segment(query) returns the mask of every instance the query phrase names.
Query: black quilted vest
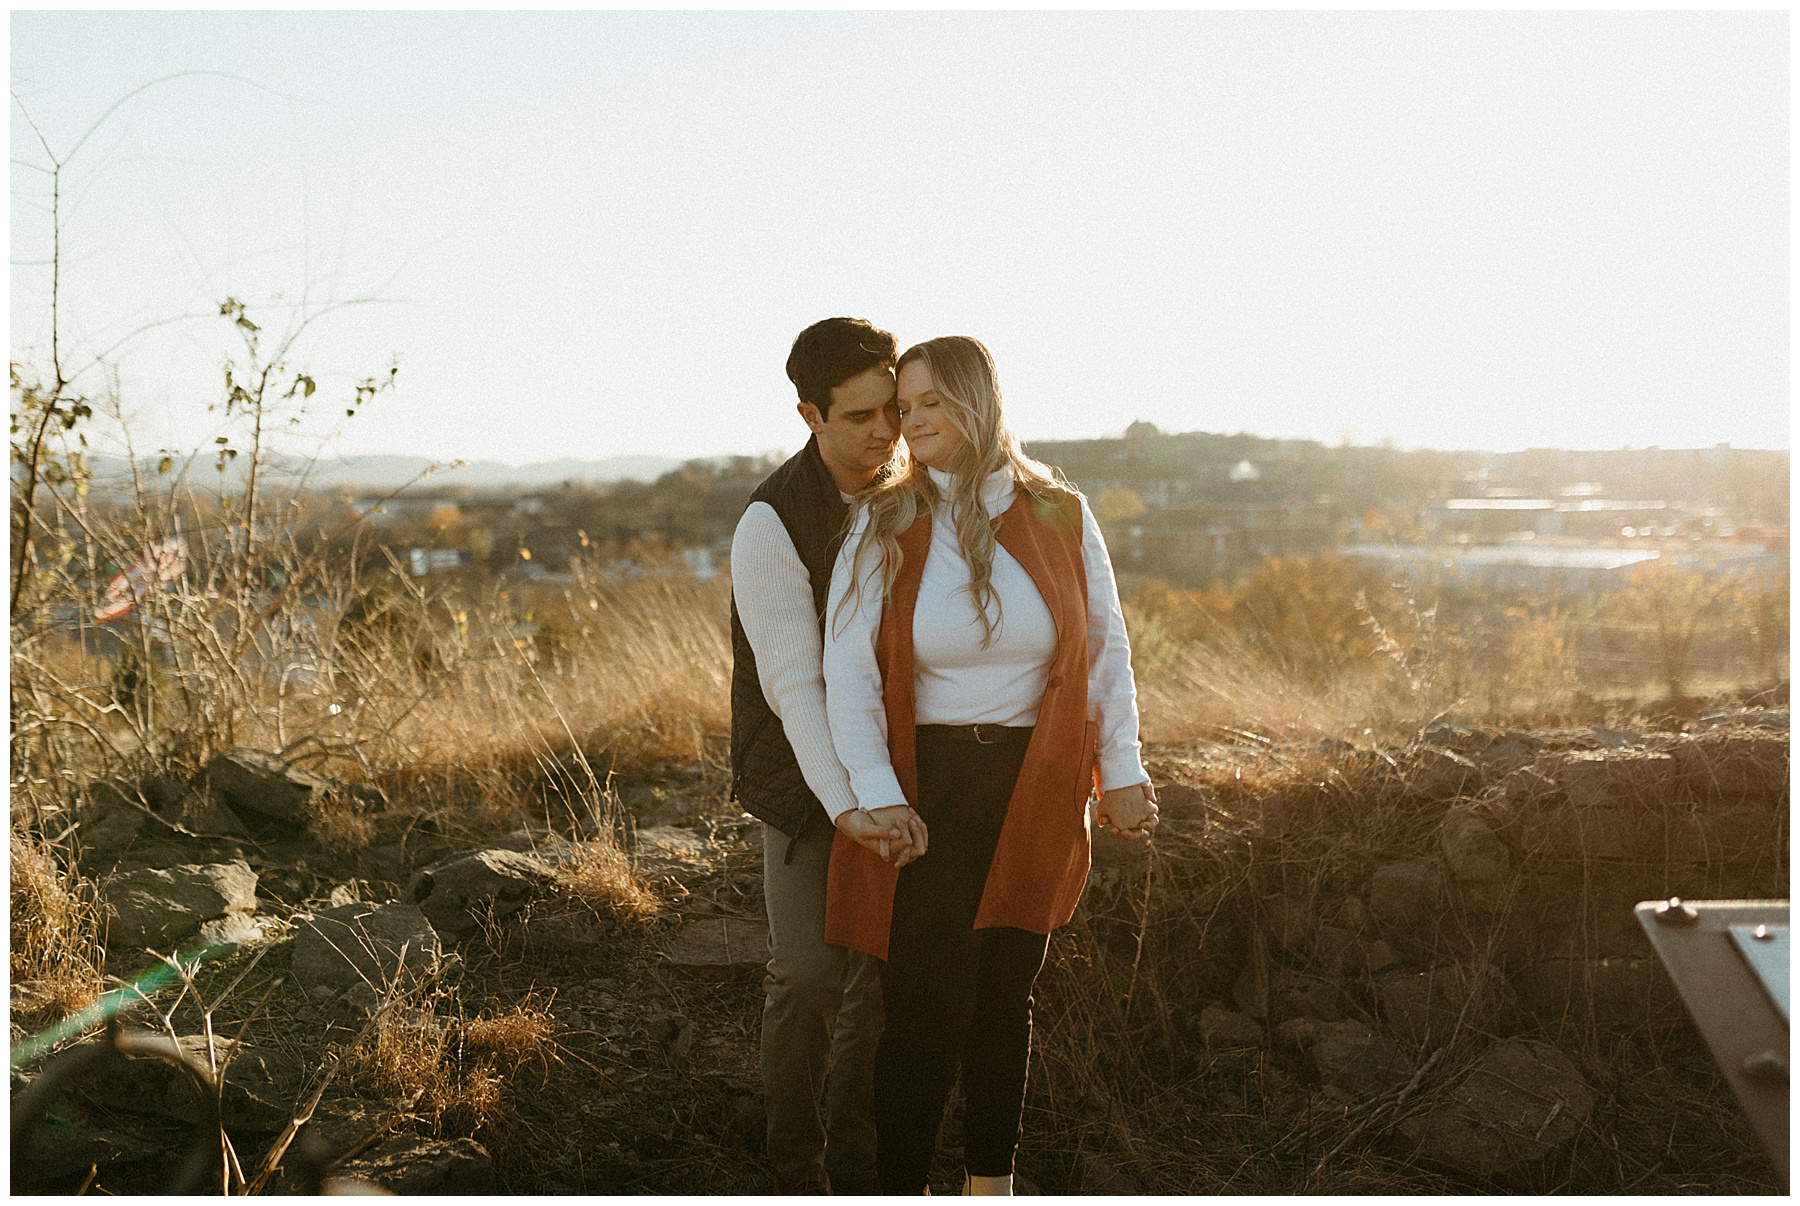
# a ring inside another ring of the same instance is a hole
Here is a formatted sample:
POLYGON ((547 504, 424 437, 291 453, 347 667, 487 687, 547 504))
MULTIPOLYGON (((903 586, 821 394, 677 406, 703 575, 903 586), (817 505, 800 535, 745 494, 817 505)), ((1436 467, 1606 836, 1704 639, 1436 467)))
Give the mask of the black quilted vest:
MULTIPOLYGON (((824 809, 806 783, 780 721, 769 706, 761 688, 754 653, 742 627, 734 599, 731 614, 733 656, 731 745, 732 793, 743 809, 794 838, 813 820, 827 818, 824 809)), ((821 632, 833 564, 843 538, 848 509, 819 453, 816 437, 760 484, 749 501, 766 503, 776 512, 809 575, 821 632)))

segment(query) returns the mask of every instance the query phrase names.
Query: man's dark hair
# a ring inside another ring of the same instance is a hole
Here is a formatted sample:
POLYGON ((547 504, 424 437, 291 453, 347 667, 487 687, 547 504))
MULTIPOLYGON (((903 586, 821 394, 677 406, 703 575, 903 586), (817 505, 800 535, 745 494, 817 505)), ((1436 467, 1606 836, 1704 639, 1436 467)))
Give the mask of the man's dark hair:
POLYGON ((894 336, 859 318, 833 317, 814 323, 801 332, 795 341, 786 364, 787 375, 795 386, 800 400, 814 404, 823 419, 829 417, 832 388, 873 367, 894 367, 898 345, 894 336))

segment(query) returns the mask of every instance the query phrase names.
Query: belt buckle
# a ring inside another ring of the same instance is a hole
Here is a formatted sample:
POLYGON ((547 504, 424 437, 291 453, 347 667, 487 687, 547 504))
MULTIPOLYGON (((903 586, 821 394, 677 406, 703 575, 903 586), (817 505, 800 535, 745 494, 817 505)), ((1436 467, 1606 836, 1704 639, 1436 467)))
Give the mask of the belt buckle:
POLYGON ((991 741, 983 738, 981 734, 982 725, 978 723, 971 726, 976 744, 996 744, 1000 742, 998 738, 991 741))

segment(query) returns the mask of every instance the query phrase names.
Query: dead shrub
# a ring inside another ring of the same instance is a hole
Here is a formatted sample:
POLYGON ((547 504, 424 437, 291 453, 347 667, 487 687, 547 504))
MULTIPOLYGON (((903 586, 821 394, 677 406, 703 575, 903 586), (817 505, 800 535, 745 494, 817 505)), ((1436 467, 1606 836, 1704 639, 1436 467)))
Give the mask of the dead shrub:
POLYGON ((544 1074, 548 1074, 550 1062, 557 1060, 554 1039, 557 1027, 547 1001, 540 1001, 535 994, 528 994, 527 998, 508 1008, 484 1013, 463 1023, 459 1032, 463 1048, 495 1066, 514 1072, 528 1063, 535 1063, 544 1074))
POLYGON ((104 961, 97 890, 94 883, 63 865, 53 845, 14 828, 11 835, 11 872, 10 971, 14 993, 14 1008, 22 1015, 34 1017, 65 1016, 91 1003, 103 989, 100 967, 104 961))
POLYGON ((350 1054, 346 1065, 353 1083, 378 1097, 418 1101, 440 1098, 449 1084, 443 1061, 452 1036, 447 1022, 435 1013, 431 998, 390 1004, 366 1037, 350 1054))
POLYGON ((307 830, 321 845, 334 854, 348 854, 367 847, 374 837, 375 827, 363 804, 347 791, 313 792, 306 805, 305 816, 307 830))
POLYGON ((507 1114, 507 1096, 508 1078, 489 1063, 481 1063, 468 1070, 449 1084, 448 1090, 432 1100, 433 1111, 432 1124, 441 1134, 472 1135, 507 1114))
POLYGON ((622 921, 639 922, 653 918, 660 906, 659 898, 645 886, 632 867, 629 857, 610 838, 579 843, 574 853, 561 864, 563 891, 599 913, 622 921))

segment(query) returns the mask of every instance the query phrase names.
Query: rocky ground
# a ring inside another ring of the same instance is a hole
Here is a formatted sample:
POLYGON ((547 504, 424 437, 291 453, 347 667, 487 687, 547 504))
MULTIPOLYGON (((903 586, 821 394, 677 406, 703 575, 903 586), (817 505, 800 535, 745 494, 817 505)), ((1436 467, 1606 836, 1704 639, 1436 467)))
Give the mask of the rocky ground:
MULTIPOLYGON (((1402 749, 1334 743, 1151 750, 1167 819, 1154 847, 1100 842, 1083 910, 1056 938, 1040 987, 1039 1034, 1020 1161, 1022 1185, 1045 1192, 1774 1192, 1780 1188, 1637 929, 1629 907, 1642 898, 1787 895, 1787 712, 1737 709, 1664 731, 1432 729, 1402 749)), ((672 763, 618 787, 614 812, 596 825, 535 825, 491 835, 390 808, 254 751, 233 751, 187 784, 161 779, 93 786, 75 806, 83 872, 101 882, 110 975, 147 993, 122 1015, 129 1028, 172 1036, 203 1069, 227 1060, 217 1109, 245 1182, 292 1192, 340 1175, 407 1192, 763 1193, 756 1044, 763 951, 760 828, 728 804, 718 767, 672 763), (164 953, 207 951, 188 979, 152 989, 139 977, 164 953)), ((190 1153, 217 1139, 207 1102, 174 1064, 153 1058, 118 1060, 74 1076, 44 1070, 106 1037, 93 1031, 13 1071, 15 1097, 37 1085, 42 1118, 14 1155, 14 1188, 154 1193, 191 1172, 190 1153)), ((960 1181, 954 1116, 938 1172, 946 1192, 960 1181)))

